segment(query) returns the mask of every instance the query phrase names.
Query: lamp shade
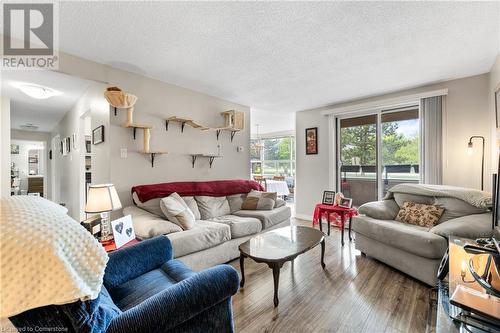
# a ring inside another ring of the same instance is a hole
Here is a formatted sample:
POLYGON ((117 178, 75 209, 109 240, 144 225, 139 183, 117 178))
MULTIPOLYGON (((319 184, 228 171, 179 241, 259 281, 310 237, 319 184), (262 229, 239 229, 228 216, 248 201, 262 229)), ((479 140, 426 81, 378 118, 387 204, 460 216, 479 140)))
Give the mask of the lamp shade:
POLYGON ((113 184, 101 184, 97 185, 90 185, 88 193, 87 202, 85 208, 85 213, 99 213, 113 211, 121 208, 121 203, 115 188, 113 184))

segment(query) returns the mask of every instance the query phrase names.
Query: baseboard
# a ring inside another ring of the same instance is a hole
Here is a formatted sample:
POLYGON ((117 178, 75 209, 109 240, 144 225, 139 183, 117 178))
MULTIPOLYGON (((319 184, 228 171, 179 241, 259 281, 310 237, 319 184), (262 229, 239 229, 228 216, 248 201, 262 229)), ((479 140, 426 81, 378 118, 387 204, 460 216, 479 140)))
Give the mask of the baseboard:
POLYGON ((312 216, 310 215, 303 214, 299 214, 295 213, 294 217, 298 219, 300 219, 312 222, 312 216))

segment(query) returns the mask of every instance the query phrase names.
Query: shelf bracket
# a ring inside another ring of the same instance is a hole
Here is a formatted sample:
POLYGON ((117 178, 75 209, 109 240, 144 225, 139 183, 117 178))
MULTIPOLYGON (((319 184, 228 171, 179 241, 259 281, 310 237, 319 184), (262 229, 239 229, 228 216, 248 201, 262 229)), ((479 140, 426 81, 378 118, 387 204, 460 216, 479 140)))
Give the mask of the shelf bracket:
POLYGON ((165 120, 165 127, 166 131, 168 131, 169 121, 167 120, 165 120))
POLYGON ((212 168, 213 161, 215 160, 215 156, 210 156, 209 159, 209 167, 212 168))
POLYGON ((221 132, 221 131, 222 130, 218 129, 217 128, 216 133, 217 140, 219 140, 219 136, 221 132))
POLYGON ((154 162, 156 154, 157 153, 153 153, 149 154, 151 155, 151 166, 153 169, 154 165, 154 162))
POLYGON ((181 133, 183 133, 185 125, 185 122, 182 122, 181 125, 181 133))
POLYGON ((233 139, 236 133, 236 131, 231 131, 231 142, 233 142, 233 139))
POLYGON ((192 168, 196 167, 195 166, 195 163, 197 159, 197 155, 192 155, 192 168))
POLYGON ((136 129, 138 128, 134 127, 133 128, 133 138, 135 141, 136 137, 136 129))
POLYGON ((117 116, 117 107, 114 107, 114 116, 117 116))

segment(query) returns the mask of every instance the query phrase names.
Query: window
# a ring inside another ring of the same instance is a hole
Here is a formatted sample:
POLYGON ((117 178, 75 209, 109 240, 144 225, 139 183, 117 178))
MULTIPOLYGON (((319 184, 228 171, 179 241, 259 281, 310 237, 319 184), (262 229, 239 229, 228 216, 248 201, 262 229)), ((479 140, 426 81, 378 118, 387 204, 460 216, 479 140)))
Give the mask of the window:
POLYGON ((419 144, 420 140, 419 129, 419 110, 417 105, 403 109, 379 111, 375 113, 360 117, 338 119, 338 125, 340 129, 338 136, 339 166, 339 187, 346 197, 352 197, 354 205, 360 205, 367 202, 383 199, 388 189, 397 184, 405 182, 419 182, 420 160, 419 144))
POLYGON ((290 177, 294 177, 295 173, 295 138, 291 136, 286 137, 259 139, 251 139, 250 152, 252 163, 252 175, 262 175, 271 177, 277 175, 290 177))

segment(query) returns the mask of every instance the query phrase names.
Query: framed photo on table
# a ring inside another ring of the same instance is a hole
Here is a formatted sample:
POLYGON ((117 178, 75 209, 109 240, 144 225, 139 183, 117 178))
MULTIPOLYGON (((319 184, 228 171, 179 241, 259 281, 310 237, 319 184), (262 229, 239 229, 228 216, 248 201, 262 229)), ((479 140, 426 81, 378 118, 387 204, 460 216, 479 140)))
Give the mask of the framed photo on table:
POLYGON ((324 191, 323 194, 322 204, 329 205, 334 205, 335 201, 335 197, 336 193, 335 191, 324 191))
POLYGON ((339 204, 340 207, 347 208, 351 208, 352 206, 352 199, 350 198, 341 198, 339 204))
POLYGON ((116 250, 131 241, 135 239, 135 232, 133 227, 131 215, 127 215, 111 222, 111 225, 114 239, 116 246, 116 250))
POLYGON ((308 128, 305 130, 306 146, 306 155, 317 154, 318 154, 318 140, 317 136, 318 130, 317 126, 312 128, 308 128))

